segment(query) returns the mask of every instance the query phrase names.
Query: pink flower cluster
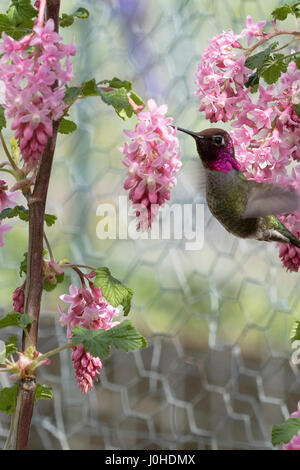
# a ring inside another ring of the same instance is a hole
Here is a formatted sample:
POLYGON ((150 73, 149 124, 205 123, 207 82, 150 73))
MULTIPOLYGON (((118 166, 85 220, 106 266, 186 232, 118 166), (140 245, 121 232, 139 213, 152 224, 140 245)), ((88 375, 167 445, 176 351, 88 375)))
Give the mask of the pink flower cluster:
POLYGON ((71 357, 73 362, 74 369, 75 371, 78 384, 81 391, 86 394, 93 386, 93 381, 96 380, 97 376, 102 368, 102 360, 98 357, 93 357, 90 353, 86 352, 82 344, 73 348, 71 357))
MULTIPOLYGON (((102 295, 100 287, 95 288, 89 280, 89 288, 85 287, 78 288, 73 284, 69 287, 70 295, 67 294, 60 296, 61 300, 70 305, 67 313, 63 312, 59 305, 61 316, 60 321, 62 325, 67 325, 67 337, 72 338, 72 329, 77 325, 81 325, 86 328, 95 330, 102 329, 108 330, 120 323, 112 318, 119 315, 119 309, 110 305, 102 295)), ((82 393, 87 393, 93 386, 93 382, 97 377, 102 366, 101 358, 94 357, 89 353, 85 351, 83 345, 73 347, 72 358, 77 381, 82 393)))
POLYGON ((240 102, 247 94, 243 86, 247 80, 250 70, 245 67, 245 55, 236 55, 235 48, 241 49, 241 45, 238 40, 241 36, 235 36, 231 30, 219 35, 210 40, 208 48, 204 52, 196 76, 198 86, 196 93, 200 101, 200 106, 199 111, 204 111, 206 116, 211 122, 226 121, 236 118, 241 110, 240 102))
MULTIPOLYGON (((10 194, 8 194, 7 189, 8 191, 8 186, 4 180, 0 180, 0 213, 4 210, 8 208, 12 208, 16 206, 17 202, 13 199, 16 197, 17 193, 18 192, 14 192, 10 194)), ((4 246, 4 235, 12 229, 12 226, 5 224, 0 220, 0 246, 4 246)))
MULTIPOLYGON (((282 450, 300 450, 300 431, 295 435, 294 435, 292 439, 286 444, 285 443, 282 447, 282 450)), ((298 402, 298 407, 297 411, 292 413, 291 416, 293 418, 300 418, 300 402, 298 402)))
MULTIPOLYGON (((204 52, 197 73, 197 87, 196 94, 200 101, 200 111, 205 111, 206 118, 214 123, 218 121, 232 121, 230 133, 235 147, 235 154, 243 172, 248 179, 254 179, 258 181, 274 182, 285 187, 292 187, 300 192, 300 180, 298 176, 300 172, 300 118, 297 114, 295 105, 300 104, 300 71, 292 59, 289 64, 286 72, 282 73, 278 83, 268 86, 262 79, 257 94, 251 94, 250 89, 244 86, 253 71, 245 66, 246 56, 248 49, 241 45, 244 37, 248 37, 248 46, 255 40, 260 41, 269 36, 263 30, 265 22, 254 23, 251 17, 247 17, 246 28, 237 36, 231 30, 213 38, 204 52)), ((298 271, 300 264, 300 250, 289 245, 278 244, 280 257, 287 270, 298 271)), ((300 236, 300 215, 299 212, 280 218, 296 236, 300 236)))
POLYGON ((65 108, 63 100, 66 83, 73 78, 70 57, 75 55, 76 51, 74 44, 64 45, 61 37, 54 30, 54 21, 50 18, 45 25, 34 25, 33 33, 17 41, 3 33, 0 48, 1 57, 0 62, 1 79, 5 87, 5 101, 3 105, 6 109, 6 116, 13 119, 11 126, 15 132, 15 136, 19 141, 20 148, 24 162, 24 172, 27 173, 36 168, 46 145, 48 138, 53 132, 53 122, 61 117, 65 108))
POLYGON ((176 134, 177 130, 170 125, 173 120, 171 117, 165 117, 167 110, 167 105, 158 106, 154 100, 150 99, 147 104, 148 110, 138 110, 137 115, 138 121, 133 132, 129 130, 123 132, 130 138, 130 143, 126 142, 120 150, 124 155, 123 163, 128 169, 127 177, 124 183, 124 189, 129 190, 129 199, 133 202, 133 206, 138 220, 138 228, 142 230, 147 230, 156 219, 160 206, 164 206, 166 200, 170 200, 170 190, 175 186, 177 181, 175 176, 181 167, 179 147, 179 143, 176 134))

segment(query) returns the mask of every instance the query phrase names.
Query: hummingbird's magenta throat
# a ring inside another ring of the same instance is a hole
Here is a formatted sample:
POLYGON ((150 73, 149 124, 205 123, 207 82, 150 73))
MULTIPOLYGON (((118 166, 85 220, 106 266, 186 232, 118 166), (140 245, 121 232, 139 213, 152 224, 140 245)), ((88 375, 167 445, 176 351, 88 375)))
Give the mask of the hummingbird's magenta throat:
POLYGON ((209 169, 217 171, 221 171, 225 173, 229 172, 232 168, 239 170, 242 169, 240 165, 226 149, 221 149, 218 154, 218 158, 214 160, 209 162, 209 169))

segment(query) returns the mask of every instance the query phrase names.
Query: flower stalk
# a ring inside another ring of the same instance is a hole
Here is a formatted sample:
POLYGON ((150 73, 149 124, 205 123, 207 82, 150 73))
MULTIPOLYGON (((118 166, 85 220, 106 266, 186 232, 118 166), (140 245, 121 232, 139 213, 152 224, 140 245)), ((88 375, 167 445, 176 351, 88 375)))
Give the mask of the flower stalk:
MULTIPOLYGON (((29 210, 29 234, 28 251, 27 274, 25 296, 25 305, 24 312, 36 320, 28 326, 28 336, 23 335, 23 352, 32 344, 35 348, 37 345, 38 329, 41 299, 43 287, 42 267, 43 261, 44 219, 46 201, 52 165, 56 143, 59 121, 53 122, 53 131, 52 136, 48 137, 48 141, 42 156, 41 163, 37 173, 35 185, 32 194, 28 194, 27 198, 29 210)), ((36 383, 35 375, 31 377, 20 380, 16 409, 13 419, 12 431, 8 448, 16 450, 23 450, 27 449, 31 422, 33 412, 36 383)), ((58 32, 60 0, 47 0, 47 19, 53 19, 55 27, 55 31, 58 32)))

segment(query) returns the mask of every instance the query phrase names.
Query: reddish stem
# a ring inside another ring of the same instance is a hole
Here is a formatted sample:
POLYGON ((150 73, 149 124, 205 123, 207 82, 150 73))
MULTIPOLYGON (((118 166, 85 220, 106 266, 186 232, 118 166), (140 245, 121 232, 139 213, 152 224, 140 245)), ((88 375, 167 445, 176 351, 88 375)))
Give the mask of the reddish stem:
POLYGON ((258 47, 265 42, 277 36, 282 35, 287 35, 300 36, 300 31, 292 30, 278 30, 273 33, 268 34, 266 35, 251 47, 248 50, 246 54, 246 56, 248 56, 258 47))
MULTIPOLYGON (((35 320, 28 329, 28 337, 23 335, 23 351, 31 344, 37 348, 38 324, 43 284, 42 270, 43 256, 43 245, 45 208, 52 165, 56 143, 59 122, 53 122, 53 135, 48 140, 36 178, 36 182, 32 194, 27 194, 28 205, 29 209, 29 230, 28 253, 25 299, 25 307, 24 311, 35 320)), ((10 443, 6 448, 17 450, 27 450, 31 422, 34 404, 34 400, 36 385, 35 377, 21 380, 19 390, 10 443)), ((44 3, 47 5, 47 18, 53 18, 56 32, 58 31, 59 19, 60 0, 42 0, 39 18, 46 12, 40 13, 44 3)))
POLYGON ((41 0, 40 3, 38 18, 37 23, 38 26, 42 26, 44 24, 45 18, 45 12, 47 4, 46 5, 46 0, 41 0))

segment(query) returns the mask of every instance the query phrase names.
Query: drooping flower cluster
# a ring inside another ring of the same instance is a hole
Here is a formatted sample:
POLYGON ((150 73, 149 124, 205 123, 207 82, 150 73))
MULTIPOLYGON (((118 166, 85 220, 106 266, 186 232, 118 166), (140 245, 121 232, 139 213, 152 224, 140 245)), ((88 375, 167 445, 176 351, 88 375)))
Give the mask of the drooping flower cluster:
MULTIPOLYGON (((67 325, 67 337, 72 338, 72 329, 77 325, 81 325, 86 328, 95 330, 102 329, 108 330, 120 323, 113 318, 119 315, 119 309, 110 305, 102 295, 100 287, 95 288, 89 280, 89 288, 85 287, 78 288, 72 284, 69 289, 70 293, 60 296, 61 300, 70 305, 67 313, 64 313, 59 305, 61 316, 60 321, 62 325, 67 325)), ((72 358, 77 381, 80 389, 83 393, 87 393, 93 386, 93 382, 97 377, 102 366, 101 358, 94 357, 89 353, 85 351, 83 345, 73 347, 72 358)))
POLYGON ((173 120, 171 117, 165 117, 167 110, 167 105, 158 106, 154 100, 150 99, 147 104, 148 110, 138 110, 137 115, 138 121, 133 132, 129 130, 123 132, 130 138, 130 143, 126 142, 120 150, 125 156, 123 163, 128 169, 127 177, 124 184, 124 188, 129 191, 129 197, 132 202, 138 221, 138 228, 145 230, 151 227, 152 222, 156 220, 160 205, 164 206, 166 200, 170 200, 170 191, 176 184, 176 174, 181 167, 179 147, 179 143, 176 134, 176 129, 170 125, 173 120))
POLYGON ((91 354, 85 351, 84 346, 81 344, 73 348, 71 356, 78 384, 81 391, 86 394, 93 386, 93 381, 96 379, 100 372, 98 371, 102 369, 102 362, 100 358, 92 356, 91 354))
MULTIPOLYGON (((294 435, 292 439, 286 444, 285 443, 282 447, 283 450, 300 450, 300 431, 295 435, 294 435)), ((292 418, 300 418, 300 402, 298 402, 298 407, 297 411, 293 412, 291 415, 292 418)))
POLYGON ((6 109, 6 116, 13 119, 11 126, 19 143, 24 165, 24 172, 27 173, 35 168, 38 164, 49 137, 53 132, 53 122, 61 117, 65 107, 63 100, 66 83, 73 78, 70 57, 75 55, 76 51, 74 44, 68 45, 63 45, 61 36, 54 31, 54 21, 50 19, 43 25, 36 24, 33 28, 33 33, 18 41, 3 33, 0 48, 1 57, 0 62, 0 78, 3 82, 5 87, 5 101, 3 105, 6 109))
MULTIPOLYGON (((206 117, 213 123, 220 121, 226 122, 231 121, 231 134, 235 148, 236 157, 246 177, 257 181, 274 182, 286 187, 292 187, 300 193, 300 180, 298 176, 300 169, 300 145, 300 117, 297 113, 296 105, 300 104, 300 72, 294 60, 290 61, 285 72, 281 73, 280 79, 276 84, 268 85, 261 79, 257 94, 251 93, 251 87, 244 86, 253 72, 245 64, 247 55, 256 44, 269 36, 263 30, 265 22, 254 23, 251 17, 247 17, 246 27, 239 35, 235 35, 232 31, 224 32, 211 40, 201 59, 196 77, 197 81, 197 87, 196 94, 200 101, 200 111, 205 111, 206 117), (247 37, 247 43, 242 46, 244 37, 247 37), (251 44, 250 50, 244 47, 251 44), (258 41, 253 43, 254 39, 258 41)), ((288 245, 278 244, 280 257, 287 270, 298 271, 300 264, 300 249, 288 245)), ((299 212, 280 218, 296 236, 300 236, 300 215, 299 212)))
POLYGON ((243 86, 250 71, 245 66, 245 55, 236 56, 234 49, 241 49, 241 45, 238 40, 240 36, 235 36, 232 31, 229 31, 215 37, 209 42, 209 46, 204 52, 196 75, 198 86, 196 93, 200 101, 200 106, 199 111, 205 111, 206 118, 213 122, 221 121, 225 122, 231 120, 237 117, 240 109, 239 103, 243 100, 246 94, 243 86))
MULTIPOLYGON (((12 208, 16 206, 18 204, 17 203, 14 198, 16 197, 17 193, 18 192, 14 192, 10 194, 8 194, 7 189, 8 191, 8 186, 4 180, 0 180, 0 213, 4 210, 8 208, 12 208)), ((12 225, 4 224, 0 219, 0 246, 4 246, 4 235, 12 229, 12 225)))

